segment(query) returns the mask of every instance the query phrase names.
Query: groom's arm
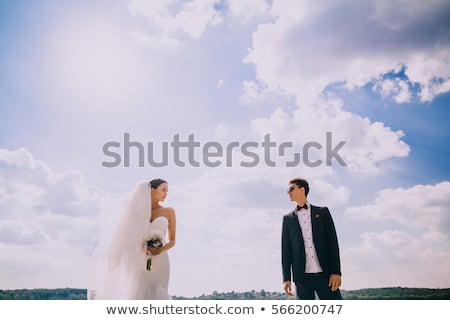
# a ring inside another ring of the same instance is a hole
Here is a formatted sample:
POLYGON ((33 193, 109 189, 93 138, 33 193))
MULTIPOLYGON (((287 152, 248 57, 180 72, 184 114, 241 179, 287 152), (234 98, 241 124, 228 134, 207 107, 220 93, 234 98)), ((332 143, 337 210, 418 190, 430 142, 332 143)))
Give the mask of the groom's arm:
POLYGON ((284 216, 283 218, 282 233, 282 266, 283 278, 283 282, 287 281, 291 281, 291 277, 292 255, 292 245, 289 234, 288 225, 288 216, 284 216))
POLYGON ((329 270, 331 274, 341 275, 340 253, 337 235, 334 222, 331 215, 330 210, 326 207, 324 208, 326 215, 325 213, 326 218, 327 239, 327 243, 328 251, 330 255, 329 260, 332 264, 328 267, 332 268, 329 270))
POLYGON ((288 217, 284 216, 283 220, 282 235, 282 259, 283 281, 283 288, 285 292, 288 296, 293 296, 291 284, 291 277, 292 255, 292 245, 291 240, 289 235, 288 224, 288 217))

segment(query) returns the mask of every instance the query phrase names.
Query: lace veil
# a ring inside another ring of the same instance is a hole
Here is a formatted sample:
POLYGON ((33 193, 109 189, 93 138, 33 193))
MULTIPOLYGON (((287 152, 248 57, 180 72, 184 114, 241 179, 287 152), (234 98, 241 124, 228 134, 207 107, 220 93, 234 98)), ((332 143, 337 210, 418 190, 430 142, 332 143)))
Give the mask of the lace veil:
POLYGON ((101 240, 90 261, 89 280, 87 297, 89 300, 98 299, 132 299, 139 285, 138 281, 140 272, 145 269, 146 257, 144 245, 150 214, 151 195, 148 183, 144 181, 138 183, 126 200, 117 223, 113 228, 113 232, 106 236, 104 240, 101 240))

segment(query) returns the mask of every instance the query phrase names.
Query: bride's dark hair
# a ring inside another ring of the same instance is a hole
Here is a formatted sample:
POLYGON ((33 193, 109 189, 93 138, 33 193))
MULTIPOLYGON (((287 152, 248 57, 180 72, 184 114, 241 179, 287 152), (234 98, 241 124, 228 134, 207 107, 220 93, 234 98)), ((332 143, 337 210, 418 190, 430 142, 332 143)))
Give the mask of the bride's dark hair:
POLYGON ((150 180, 148 184, 150 188, 154 189, 158 188, 161 184, 166 183, 168 182, 164 180, 159 178, 155 178, 155 179, 150 180))

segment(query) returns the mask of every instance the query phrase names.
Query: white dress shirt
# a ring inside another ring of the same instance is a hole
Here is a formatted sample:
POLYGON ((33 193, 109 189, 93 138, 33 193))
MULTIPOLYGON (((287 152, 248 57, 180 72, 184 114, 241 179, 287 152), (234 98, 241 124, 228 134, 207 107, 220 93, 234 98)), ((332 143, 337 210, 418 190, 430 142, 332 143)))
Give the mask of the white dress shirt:
POLYGON ((320 265, 313 240, 312 232, 311 213, 311 205, 307 201, 308 209, 303 208, 299 210, 296 209, 298 219, 301 229, 303 237, 305 249, 306 259, 305 273, 318 273, 323 271, 320 265))

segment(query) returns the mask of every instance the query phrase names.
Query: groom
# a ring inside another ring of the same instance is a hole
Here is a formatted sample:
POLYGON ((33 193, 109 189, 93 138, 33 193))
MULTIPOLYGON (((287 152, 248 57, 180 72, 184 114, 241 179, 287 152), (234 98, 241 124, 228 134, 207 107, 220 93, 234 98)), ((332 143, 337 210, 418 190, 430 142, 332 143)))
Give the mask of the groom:
POLYGON ((296 178, 289 181, 288 193, 290 200, 296 202, 297 206, 293 211, 284 216, 282 230, 282 263, 284 290, 288 296, 293 296, 291 284, 291 270, 296 289, 298 299, 315 299, 316 292, 320 299, 337 300, 342 298, 339 288, 341 284, 341 276, 339 247, 334 223, 327 207, 318 207, 310 204, 306 199, 309 192, 309 185, 306 179, 296 178))

